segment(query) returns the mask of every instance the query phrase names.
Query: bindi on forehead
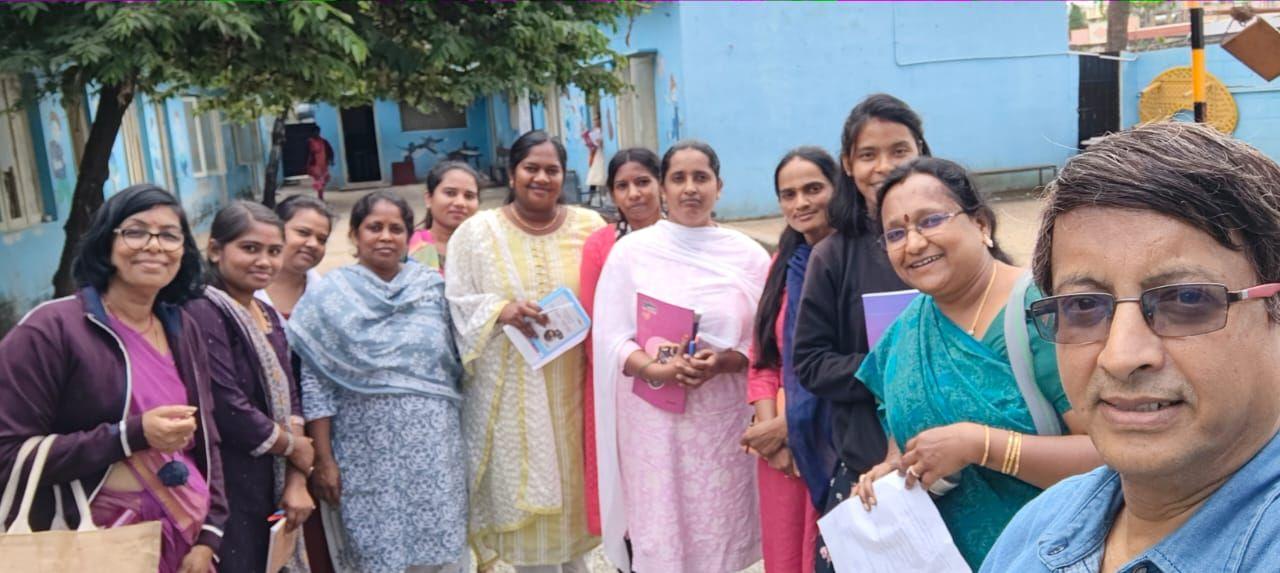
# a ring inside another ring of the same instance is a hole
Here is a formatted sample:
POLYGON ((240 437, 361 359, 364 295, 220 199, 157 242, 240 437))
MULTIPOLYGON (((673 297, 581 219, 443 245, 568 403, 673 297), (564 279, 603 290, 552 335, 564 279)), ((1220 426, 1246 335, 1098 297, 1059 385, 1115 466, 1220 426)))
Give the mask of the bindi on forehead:
POLYGON ((921 174, 916 174, 907 178, 885 197, 882 213, 886 222, 901 221, 908 222, 941 212, 954 212, 961 208, 943 184, 935 178, 921 174))

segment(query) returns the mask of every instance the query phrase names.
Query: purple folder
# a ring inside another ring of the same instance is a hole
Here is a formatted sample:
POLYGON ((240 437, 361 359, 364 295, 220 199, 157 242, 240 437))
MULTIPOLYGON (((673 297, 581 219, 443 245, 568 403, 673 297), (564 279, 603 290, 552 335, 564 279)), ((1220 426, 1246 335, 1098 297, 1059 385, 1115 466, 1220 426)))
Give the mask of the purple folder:
POLYGON ((900 291, 862 294, 868 343, 868 348, 873 349, 887 329, 919 294, 918 290, 904 290, 900 291))

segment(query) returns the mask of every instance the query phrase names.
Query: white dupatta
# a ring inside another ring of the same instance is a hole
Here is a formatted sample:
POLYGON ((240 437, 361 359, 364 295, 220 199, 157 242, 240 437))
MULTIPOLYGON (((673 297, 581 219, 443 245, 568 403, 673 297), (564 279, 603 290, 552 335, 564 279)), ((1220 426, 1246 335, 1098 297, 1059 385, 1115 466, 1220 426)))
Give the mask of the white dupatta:
POLYGON ((759 244, 739 232, 719 227, 685 227, 669 221, 660 221, 653 226, 627 235, 610 252, 597 287, 593 330, 595 411, 600 506, 605 555, 624 572, 631 569, 624 538, 628 530, 618 447, 616 401, 618 392, 630 391, 631 379, 621 374, 627 357, 639 347, 634 340, 636 329, 636 292, 640 291, 670 303, 694 308, 704 314, 698 336, 704 345, 719 350, 736 350, 747 356, 752 336, 751 320, 742 320, 743 316, 754 317, 768 271, 769 256, 759 244))

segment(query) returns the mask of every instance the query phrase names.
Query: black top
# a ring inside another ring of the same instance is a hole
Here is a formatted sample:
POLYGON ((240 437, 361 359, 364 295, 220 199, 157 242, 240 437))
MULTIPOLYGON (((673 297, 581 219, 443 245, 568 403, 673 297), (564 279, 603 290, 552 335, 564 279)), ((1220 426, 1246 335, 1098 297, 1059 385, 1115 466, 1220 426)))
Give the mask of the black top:
POLYGON ((818 397, 829 401, 832 406, 833 440, 841 460, 856 474, 865 472, 885 458, 887 442, 876 412, 876 398, 854 375, 869 350, 861 296, 865 293, 888 292, 910 288, 896 275, 875 235, 870 232, 851 238, 835 233, 819 243, 814 249, 807 268, 794 337, 794 354, 795 368, 800 384, 818 397))

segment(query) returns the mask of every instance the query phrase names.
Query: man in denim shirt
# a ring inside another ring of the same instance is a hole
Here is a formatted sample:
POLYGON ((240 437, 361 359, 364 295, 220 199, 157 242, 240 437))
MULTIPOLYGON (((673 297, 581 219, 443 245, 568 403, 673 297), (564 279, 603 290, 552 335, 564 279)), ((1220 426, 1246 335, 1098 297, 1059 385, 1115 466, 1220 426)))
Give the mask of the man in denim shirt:
POLYGON ((1049 203, 1034 257, 1037 285, 1052 296, 1032 304, 1029 313, 1041 336, 1056 343, 1061 380, 1075 411, 1081 413, 1106 466, 1050 487, 1014 518, 988 555, 981 571, 1125 572, 1280 571, 1280 442, 1274 438, 1280 428, 1280 265, 1280 166, 1254 149, 1206 127, 1182 122, 1149 125, 1113 135, 1071 160, 1051 186, 1049 203))

